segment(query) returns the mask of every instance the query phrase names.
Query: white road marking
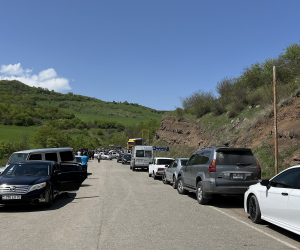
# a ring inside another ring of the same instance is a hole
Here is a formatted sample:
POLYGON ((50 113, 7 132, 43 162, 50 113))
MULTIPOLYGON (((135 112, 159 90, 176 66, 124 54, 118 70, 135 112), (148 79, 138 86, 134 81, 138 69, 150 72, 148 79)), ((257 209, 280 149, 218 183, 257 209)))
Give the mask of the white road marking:
POLYGON ((211 206, 210 207, 219 212, 239 222, 246 225, 247 226, 258 231, 263 234, 289 247, 294 249, 298 249, 298 250, 300 249, 288 243, 277 238, 276 237, 264 232, 261 230, 245 222, 230 215, 226 213, 215 207, 211 206))

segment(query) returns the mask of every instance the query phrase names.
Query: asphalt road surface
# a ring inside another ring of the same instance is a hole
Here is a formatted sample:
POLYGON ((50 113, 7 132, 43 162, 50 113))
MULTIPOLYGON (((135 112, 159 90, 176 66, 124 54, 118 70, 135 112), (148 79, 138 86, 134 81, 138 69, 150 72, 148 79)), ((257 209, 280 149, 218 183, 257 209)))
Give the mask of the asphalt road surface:
POLYGON ((115 160, 109 161, 102 160, 100 164, 95 160, 89 162, 88 172, 91 173, 76 193, 70 193, 70 199, 63 196, 57 198, 50 209, 38 207, 8 207, 0 208, 0 219, 1 223, 0 236, 1 249, 31 249, 163 249, 281 249, 300 249, 299 236, 268 223, 260 225, 253 224, 243 210, 243 200, 239 198, 221 198, 205 206, 199 205, 194 194, 186 195, 181 195, 169 185, 164 185, 161 180, 154 180, 148 177, 148 172, 142 171, 131 171, 128 165, 123 165, 115 160))

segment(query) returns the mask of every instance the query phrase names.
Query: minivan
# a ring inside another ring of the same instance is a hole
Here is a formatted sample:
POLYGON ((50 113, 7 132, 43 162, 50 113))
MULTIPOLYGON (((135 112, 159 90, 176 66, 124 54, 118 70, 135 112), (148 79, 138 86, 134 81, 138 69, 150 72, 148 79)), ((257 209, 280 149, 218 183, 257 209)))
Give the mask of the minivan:
POLYGON ((131 156, 130 169, 134 170, 133 171, 137 168, 145 169, 148 170, 149 168, 149 164, 152 164, 153 160, 153 147, 151 146, 142 146, 138 145, 133 148, 131 156))
POLYGON ((72 162, 76 163, 75 154, 74 156, 73 148, 69 147, 64 147, 66 148, 53 148, 35 149, 20 151, 14 152, 10 157, 5 167, 0 169, 0 174, 11 164, 15 162, 26 161, 42 160, 43 161, 53 161, 58 163, 65 162, 72 162))

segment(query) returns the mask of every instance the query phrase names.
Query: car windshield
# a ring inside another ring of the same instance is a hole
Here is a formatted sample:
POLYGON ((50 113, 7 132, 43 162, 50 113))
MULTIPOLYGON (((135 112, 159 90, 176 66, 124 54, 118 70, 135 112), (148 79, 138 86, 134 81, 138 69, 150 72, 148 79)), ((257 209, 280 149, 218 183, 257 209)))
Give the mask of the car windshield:
POLYGON ((16 162, 22 161, 26 161, 28 154, 29 153, 15 153, 17 154, 12 154, 12 155, 9 160, 7 164, 9 165, 16 162))
POLYGON ((175 160, 171 159, 158 159, 157 161, 157 165, 169 165, 175 160))
POLYGON ((50 172, 50 164, 48 163, 29 164, 19 163, 21 164, 16 163, 11 165, 6 169, 2 175, 7 176, 49 176, 50 172))
POLYGON ((128 159, 131 158, 131 155, 124 155, 124 158, 128 159))

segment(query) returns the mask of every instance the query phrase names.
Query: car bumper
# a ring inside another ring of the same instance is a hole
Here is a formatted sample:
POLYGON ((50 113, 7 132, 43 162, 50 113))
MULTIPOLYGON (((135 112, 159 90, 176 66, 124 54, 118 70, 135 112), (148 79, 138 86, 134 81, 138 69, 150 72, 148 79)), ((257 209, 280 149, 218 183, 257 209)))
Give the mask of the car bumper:
POLYGON ((154 174, 157 176, 163 176, 165 173, 165 171, 158 171, 154 174))
POLYGON ((0 205, 33 205, 44 204, 48 201, 46 197, 46 192, 44 191, 40 191, 42 192, 32 192, 28 194, 6 194, 8 195, 12 195, 16 196, 20 195, 21 197, 21 199, 2 200, 4 199, 2 198, 4 195, 5 194, 1 194, 0 197, 0 205))
POLYGON ((247 191, 249 186, 254 184, 256 183, 251 182, 244 186, 216 186, 214 179, 211 179, 207 181, 203 181, 204 188, 207 195, 215 194, 234 195, 244 195, 246 191, 247 191))

